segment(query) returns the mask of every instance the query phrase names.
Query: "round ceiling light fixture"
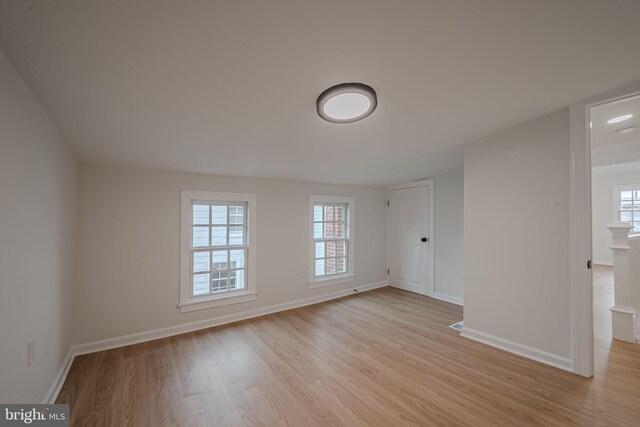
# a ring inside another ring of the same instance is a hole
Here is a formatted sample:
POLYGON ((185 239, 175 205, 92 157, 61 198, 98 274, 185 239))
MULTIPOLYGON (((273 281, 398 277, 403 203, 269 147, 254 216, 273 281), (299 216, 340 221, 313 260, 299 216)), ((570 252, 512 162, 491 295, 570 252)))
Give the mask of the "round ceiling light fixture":
POLYGON ((628 120, 629 119, 632 117, 632 114, 625 114, 627 115, 623 115, 615 117, 607 121, 608 124, 613 124, 628 120))
POLYGON ((351 123, 362 119, 370 115, 377 108, 377 95, 374 89, 367 85, 359 83, 344 83, 329 88, 321 93, 317 99, 316 105, 318 115, 329 122, 338 123, 351 123))

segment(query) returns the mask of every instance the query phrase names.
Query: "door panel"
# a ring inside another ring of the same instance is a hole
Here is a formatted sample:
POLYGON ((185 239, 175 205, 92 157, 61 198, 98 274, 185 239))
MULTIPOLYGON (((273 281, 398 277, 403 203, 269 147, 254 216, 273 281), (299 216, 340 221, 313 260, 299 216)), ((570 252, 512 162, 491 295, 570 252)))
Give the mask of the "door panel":
POLYGON ((422 242, 421 239, 425 238, 430 240, 429 219, 429 186, 390 190, 390 220, 391 242, 389 266, 389 282, 392 286, 426 295, 430 294, 430 279, 431 275, 430 256, 430 241, 422 242))

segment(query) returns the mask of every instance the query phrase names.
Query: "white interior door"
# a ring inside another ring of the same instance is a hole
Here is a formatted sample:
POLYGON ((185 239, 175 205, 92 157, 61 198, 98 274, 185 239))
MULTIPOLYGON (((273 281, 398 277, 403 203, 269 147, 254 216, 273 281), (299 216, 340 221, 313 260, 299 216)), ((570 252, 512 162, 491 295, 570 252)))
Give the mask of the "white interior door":
POLYGON ((389 284, 395 287, 425 295, 432 295, 432 266, 430 218, 430 185, 389 190, 389 211, 390 217, 389 230, 390 234, 389 261, 389 284))

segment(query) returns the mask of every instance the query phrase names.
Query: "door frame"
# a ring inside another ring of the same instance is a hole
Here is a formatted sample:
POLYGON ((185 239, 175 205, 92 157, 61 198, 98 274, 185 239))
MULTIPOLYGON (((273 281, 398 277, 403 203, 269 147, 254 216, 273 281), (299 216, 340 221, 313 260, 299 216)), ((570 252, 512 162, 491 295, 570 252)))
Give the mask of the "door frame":
POLYGON ((587 377, 593 376, 594 358, 593 327, 593 292, 592 271, 587 268, 587 262, 592 260, 591 148, 590 137, 590 111, 591 107, 634 96, 640 95, 640 80, 571 105, 569 109, 570 153, 570 244, 571 259, 570 264, 571 300, 571 348, 574 373, 587 377))
POLYGON ((428 187, 428 192, 429 236, 429 261, 430 267, 428 278, 427 296, 433 297, 435 293, 435 219, 434 199, 435 185, 434 179, 427 179, 395 185, 387 188, 386 233, 386 263, 388 274, 387 279, 387 283, 390 287, 389 278, 391 251, 392 244, 390 239, 391 233, 391 216, 389 210, 390 192, 393 190, 398 190, 419 187, 428 187))

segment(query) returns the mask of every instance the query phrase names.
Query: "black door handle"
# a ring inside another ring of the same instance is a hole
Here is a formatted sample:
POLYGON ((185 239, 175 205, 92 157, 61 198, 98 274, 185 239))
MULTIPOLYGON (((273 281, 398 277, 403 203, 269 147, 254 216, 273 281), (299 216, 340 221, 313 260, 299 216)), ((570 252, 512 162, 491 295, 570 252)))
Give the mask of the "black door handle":
POLYGON ((422 237, 424 238, 421 238, 422 243, 423 242, 427 242, 428 241, 427 237, 422 237))

